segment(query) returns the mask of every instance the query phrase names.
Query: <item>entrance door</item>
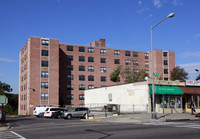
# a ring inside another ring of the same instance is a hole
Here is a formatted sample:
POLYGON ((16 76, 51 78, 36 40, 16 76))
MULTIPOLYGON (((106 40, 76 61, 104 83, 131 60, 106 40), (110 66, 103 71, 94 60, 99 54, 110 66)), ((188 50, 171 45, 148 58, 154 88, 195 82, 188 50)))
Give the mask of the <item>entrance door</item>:
POLYGON ((183 111, 185 114, 185 103, 186 105, 185 101, 185 97, 183 97, 182 100, 182 105, 183 111))

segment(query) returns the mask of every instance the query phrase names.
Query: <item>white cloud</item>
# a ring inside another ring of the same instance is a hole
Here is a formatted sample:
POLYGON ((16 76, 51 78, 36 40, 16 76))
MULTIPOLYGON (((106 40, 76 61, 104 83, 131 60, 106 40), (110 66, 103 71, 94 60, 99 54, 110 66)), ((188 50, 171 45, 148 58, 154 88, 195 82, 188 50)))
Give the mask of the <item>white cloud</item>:
POLYGON ((173 0, 172 3, 173 5, 178 6, 184 4, 180 1, 182 0, 173 0))
POLYGON ((0 58, 0 61, 5 62, 11 63, 16 61, 15 60, 4 58, 0 58))
POLYGON ((187 57, 200 57, 200 52, 186 52, 182 54, 182 56, 187 57))
POLYGON ((142 4, 142 1, 141 0, 138 2, 139 6, 143 5, 142 4))
POLYGON ((162 7, 162 4, 160 0, 154 0, 153 2, 155 7, 160 8, 162 7))
POLYGON ((200 38, 200 33, 198 34, 196 34, 194 38, 196 39, 200 38))
POLYGON ((179 65, 180 67, 185 69, 188 73, 189 79, 191 80, 195 80, 195 79, 198 75, 199 74, 196 70, 195 72, 195 69, 200 69, 200 63, 190 63, 188 64, 181 64, 179 65))
POLYGON ((144 8, 136 11, 138 12, 136 13, 141 14, 145 12, 150 10, 149 9, 149 8, 144 8))

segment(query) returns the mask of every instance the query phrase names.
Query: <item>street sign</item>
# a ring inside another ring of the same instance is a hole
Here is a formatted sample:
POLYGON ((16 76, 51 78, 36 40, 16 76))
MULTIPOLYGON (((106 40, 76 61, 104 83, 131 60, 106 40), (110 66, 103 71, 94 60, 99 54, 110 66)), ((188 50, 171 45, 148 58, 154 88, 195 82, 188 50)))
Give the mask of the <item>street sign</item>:
POLYGON ((0 104, 2 104, 6 105, 8 102, 8 98, 6 96, 2 95, 0 95, 0 104))
POLYGON ((159 73, 153 73, 154 76, 157 77, 159 76, 159 73))

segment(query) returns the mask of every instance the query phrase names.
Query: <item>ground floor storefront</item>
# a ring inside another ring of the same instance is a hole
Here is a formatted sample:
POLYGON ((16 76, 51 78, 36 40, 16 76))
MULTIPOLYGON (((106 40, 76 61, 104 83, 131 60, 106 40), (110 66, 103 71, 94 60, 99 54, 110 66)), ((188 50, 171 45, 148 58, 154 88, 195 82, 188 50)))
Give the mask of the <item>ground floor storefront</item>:
MULTIPOLYGON (((180 87, 174 86, 164 86, 156 85, 155 88, 155 109, 157 113, 182 113, 183 111, 182 98, 184 93, 178 88, 180 87)), ((152 87, 150 84, 149 88, 149 92, 152 97, 152 87)))
POLYGON ((183 110, 183 112, 191 113, 191 103, 193 103, 195 108, 195 112, 198 113, 200 113, 200 87, 179 87, 184 93, 182 100, 183 110))
MULTIPOLYGON (((167 86, 155 85, 155 111, 158 113, 191 113, 191 103, 193 103, 195 108, 195 113, 200 113, 200 87, 196 87, 180 86, 167 86)), ((152 100, 152 86, 150 84, 149 88, 149 92, 151 100, 152 100)), ((152 105, 152 101, 151 102, 151 107, 152 105)), ((151 110, 152 112, 152 107, 151 110)))

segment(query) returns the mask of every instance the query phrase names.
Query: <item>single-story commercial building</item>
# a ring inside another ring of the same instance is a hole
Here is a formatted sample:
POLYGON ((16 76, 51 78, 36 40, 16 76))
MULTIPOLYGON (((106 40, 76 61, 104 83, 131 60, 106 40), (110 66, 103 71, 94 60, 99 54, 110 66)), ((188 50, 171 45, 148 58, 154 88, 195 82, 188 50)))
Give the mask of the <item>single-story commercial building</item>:
MULTIPOLYGON (((133 83, 126 84, 94 89, 89 90, 85 90, 85 104, 86 106, 91 105, 89 106, 95 105, 116 104, 120 105, 120 112, 146 112, 150 113, 152 110, 152 84, 151 80, 148 80, 148 81, 133 83)), ((166 81, 156 80, 154 81, 155 87, 155 109, 157 113, 174 113, 191 112, 190 105, 191 101, 194 101, 196 107, 196 111, 200 113, 200 86, 193 87, 189 86, 186 85, 185 82, 173 81, 166 81)))

